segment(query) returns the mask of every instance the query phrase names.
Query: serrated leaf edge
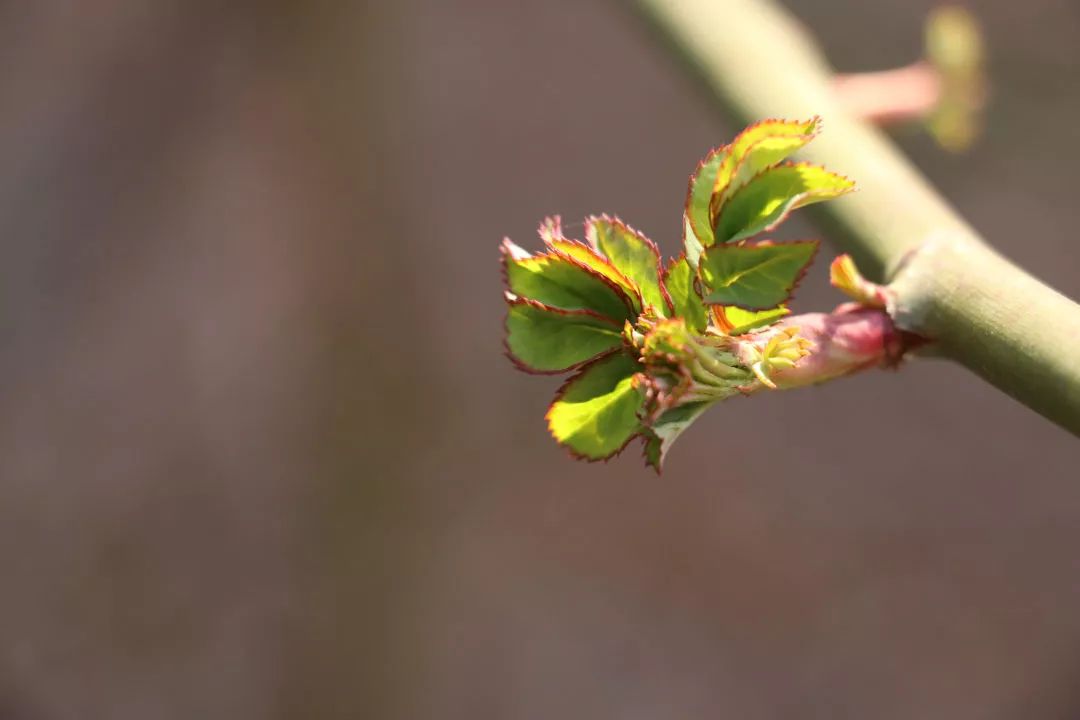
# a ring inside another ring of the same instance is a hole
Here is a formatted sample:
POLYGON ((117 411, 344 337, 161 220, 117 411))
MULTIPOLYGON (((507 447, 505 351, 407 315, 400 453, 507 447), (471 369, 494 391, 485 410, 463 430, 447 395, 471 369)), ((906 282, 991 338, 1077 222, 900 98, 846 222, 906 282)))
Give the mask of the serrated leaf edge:
MULTIPOLYGON (((750 126, 742 131, 730 145, 734 146, 742 135, 759 126, 769 123, 783 123, 810 124, 814 128, 812 132, 802 135, 795 135, 777 134, 763 137, 751 145, 737 162, 731 174, 731 181, 737 179, 743 166, 749 159, 757 147, 763 143, 779 137, 805 138, 804 146, 816 139, 821 132, 822 124, 821 117, 816 115, 807 121, 773 120, 762 121, 750 126)), ((714 191, 709 210, 711 220, 715 225, 715 219, 719 217, 730 198, 747 184, 764 172, 792 161, 783 160, 766 167, 743 183, 733 188, 730 182, 724 189, 714 191)))
POLYGON ((641 453, 646 467, 652 468, 657 476, 662 476, 663 472, 662 463, 662 458, 655 463, 649 458, 649 446, 651 442, 662 442, 658 435, 649 429, 645 432, 639 433, 638 437, 642 439, 641 453))
POLYGON ((813 137, 821 133, 824 126, 824 121, 820 115, 816 114, 806 120, 775 117, 763 119, 755 122, 745 128, 737 134, 731 144, 734 144, 743 135, 758 128, 763 125, 772 123, 797 125, 804 124, 809 124, 814 126, 814 130, 809 136, 813 137))
POLYGON ((816 138, 822 131, 824 123, 820 115, 814 115, 808 120, 793 120, 785 118, 769 118, 758 121, 746 127, 736 135, 731 142, 725 145, 725 149, 734 147, 744 135, 747 135, 765 125, 771 124, 786 125, 809 125, 813 128, 811 133, 799 135, 784 133, 775 133, 761 138, 749 147, 743 157, 739 159, 733 171, 732 177, 736 176, 739 169, 749 155, 751 150, 765 140, 780 137, 807 137, 809 142, 816 138))
MULTIPOLYGON (((687 191, 684 203, 684 215, 683 242, 685 247, 687 240, 686 231, 688 227, 702 247, 710 247, 704 243, 698 228, 694 226, 694 221, 690 211, 693 194, 697 179, 704 167, 717 156, 728 150, 729 145, 724 145, 712 149, 699 161, 689 177, 687 191)), ((710 235, 714 235, 712 228, 704 228, 710 235)), ((715 237, 713 237, 713 244, 715 244, 715 237)))

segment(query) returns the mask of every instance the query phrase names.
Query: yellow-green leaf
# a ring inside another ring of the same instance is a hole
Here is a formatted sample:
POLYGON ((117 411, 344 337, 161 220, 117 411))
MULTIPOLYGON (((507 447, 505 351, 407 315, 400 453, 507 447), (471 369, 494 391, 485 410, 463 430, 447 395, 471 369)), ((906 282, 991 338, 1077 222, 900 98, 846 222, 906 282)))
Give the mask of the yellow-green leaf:
POLYGON ((690 178, 684 213, 684 232, 683 237, 686 256, 692 267, 696 268, 701 251, 714 243, 713 225, 709 209, 718 170, 724 158, 724 148, 717 148, 710 152, 699 164, 690 178))
POLYGON ((698 333, 704 333, 708 323, 708 319, 705 307, 694 286, 695 275, 688 261, 684 256, 672 261, 666 270, 663 282, 673 303, 674 316, 683 319, 691 329, 698 333))
POLYGON ((722 163, 718 169, 710 206, 713 218, 717 215, 725 200, 736 190, 762 171, 782 161, 812 140, 816 134, 820 118, 815 118, 808 121, 765 120, 752 125, 741 132, 727 148, 722 163))
POLYGON ((626 353, 616 352, 588 364, 561 388, 547 414, 549 428, 554 438, 577 456, 592 460, 606 459, 619 452, 641 429, 638 414, 644 402, 643 394, 635 385, 633 376, 641 369, 636 360, 626 353))
POLYGON ((622 288, 606 277, 577 260, 564 255, 552 253, 529 255, 506 239, 502 247, 506 285, 513 295, 533 300, 551 307, 567 310, 588 310, 617 321, 621 325, 623 321, 636 317, 632 300, 622 288))
POLYGON ((716 221, 715 236, 718 243, 742 240, 773 229, 786 219, 787 215, 794 209, 840 196, 854 189, 854 183, 846 178, 814 165, 800 163, 781 165, 761 172, 738 190, 726 201, 716 221))
POLYGON ((717 318, 717 326, 729 335, 739 335, 764 326, 770 325, 791 313, 790 309, 785 305, 770 309, 759 311, 750 311, 734 306, 716 306, 712 307, 717 318))
POLYGON ((640 313, 643 308, 641 294, 636 284, 626 277, 606 259, 589 246, 578 241, 563 238, 550 241, 549 246, 554 253, 567 256, 587 266, 619 286, 630 299, 636 313, 640 313))
POLYGON ((624 276, 632 281, 638 288, 645 303, 653 306, 662 317, 666 317, 671 310, 663 295, 660 284, 661 261, 659 251, 652 241, 616 218, 601 216, 589 218, 586 223, 586 237, 591 246, 602 255, 624 276))

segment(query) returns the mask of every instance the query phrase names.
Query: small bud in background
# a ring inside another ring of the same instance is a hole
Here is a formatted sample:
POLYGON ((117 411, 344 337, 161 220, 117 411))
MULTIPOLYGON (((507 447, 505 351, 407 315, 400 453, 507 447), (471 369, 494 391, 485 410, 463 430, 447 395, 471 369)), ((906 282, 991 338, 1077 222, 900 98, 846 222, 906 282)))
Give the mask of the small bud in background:
POLYGON ((943 6, 932 11, 926 21, 925 33, 926 55, 929 61, 937 70, 942 81, 941 98, 926 121, 927 128, 944 149, 954 152, 966 151, 978 137, 982 129, 982 111, 989 95, 985 75, 985 51, 981 30, 973 14, 960 6, 943 6))
POLYGON ((889 307, 890 297, 888 289, 881 285, 865 280, 859 272, 852 258, 848 254, 843 254, 834 259, 830 266, 830 283, 836 288, 863 306, 881 309, 885 309, 889 307))
POLYGON ((985 53, 981 31, 975 18, 969 11, 957 6, 941 6, 927 16, 924 33, 924 58, 902 67, 883 71, 835 75, 833 89, 839 101, 851 114, 884 127, 918 122, 930 133, 941 147, 951 152, 963 152, 973 144, 981 132, 982 114, 988 95, 984 69, 985 53))

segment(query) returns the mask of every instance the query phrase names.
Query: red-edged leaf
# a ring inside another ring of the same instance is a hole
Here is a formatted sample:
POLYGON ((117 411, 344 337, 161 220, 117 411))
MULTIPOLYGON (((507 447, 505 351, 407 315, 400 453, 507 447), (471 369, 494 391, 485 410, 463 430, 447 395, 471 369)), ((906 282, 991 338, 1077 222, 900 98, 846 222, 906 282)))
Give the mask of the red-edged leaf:
POLYGON ((815 117, 808 121, 793 121, 773 119, 758 122, 743 130, 729 146, 718 172, 710 205, 710 211, 713 226, 726 199, 743 185, 762 171, 779 163, 814 139, 819 131, 820 118, 815 117))
POLYGON ((665 316, 670 315, 671 309, 660 285, 661 259, 658 248, 650 239, 617 218, 604 215, 591 217, 586 219, 586 237, 590 245, 603 256, 624 276, 632 281, 639 289, 644 302, 653 306, 658 314, 665 316))
POLYGON ((520 369, 537 374, 553 374, 575 369, 585 363, 622 345, 622 328, 609 319, 587 310, 566 310, 550 307, 529 299, 507 296, 508 308, 505 324, 506 333, 505 344, 509 357, 520 369))
POLYGON ((617 269, 604 257, 588 244, 566 237, 562 229, 561 216, 545 217, 538 227, 538 234, 546 246, 554 253, 567 256, 587 266, 616 284, 625 292, 632 302, 635 312, 640 313, 643 308, 641 294, 637 286, 617 269))
POLYGON ((699 268, 705 303, 736 306, 745 310, 760 311, 772 309, 788 301, 794 289, 805 273, 818 248, 818 240, 777 244, 768 241, 750 245, 717 245, 709 248, 703 256, 699 268))
POLYGON ((840 196, 853 190, 854 182, 818 166, 805 163, 789 163, 764 170, 749 181, 728 198, 716 220, 714 230, 717 243, 739 241, 772 230, 785 220, 794 209, 840 196))
POLYGON ((704 333, 708 323, 708 319, 705 307, 696 288, 696 276, 685 256, 681 256, 672 260, 665 271, 662 284, 672 301, 674 317, 682 318, 692 330, 698 333, 704 333))
POLYGON ((623 352, 613 352, 586 365, 561 387, 546 415, 550 432, 555 439, 576 457, 589 460, 603 460, 618 454, 641 429, 638 414, 644 404, 644 395, 634 377, 640 368, 636 359, 623 352))
POLYGON ((714 243, 713 225, 709 207, 719 167, 723 161, 727 146, 711 150, 698 165, 689 180, 684 212, 683 235, 685 254, 692 267, 696 268, 702 250, 714 243))
POLYGON ((555 253, 569 257, 583 264, 618 285, 631 300, 635 311, 639 313, 643 310, 642 297, 637 285, 620 272, 617 268, 590 246, 579 241, 563 238, 556 238, 548 241, 548 247, 555 253))
POLYGON ((621 322, 637 317, 632 300, 618 284, 578 260, 562 254, 548 253, 529 255, 507 239, 502 244, 504 279, 508 289, 513 295, 530 299, 551 307, 567 310, 588 310, 621 322))

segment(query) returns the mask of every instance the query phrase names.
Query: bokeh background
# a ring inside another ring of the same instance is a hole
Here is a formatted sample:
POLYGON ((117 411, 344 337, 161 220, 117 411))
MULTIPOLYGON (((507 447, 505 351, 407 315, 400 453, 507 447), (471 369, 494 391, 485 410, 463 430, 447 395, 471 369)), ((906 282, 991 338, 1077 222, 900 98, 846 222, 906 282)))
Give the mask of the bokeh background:
MULTIPOLYGON (((2 720, 229 718, 1074 718, 1080 709, 1080 451, 1076 440, 957 367, 928 360, 807 390, 732 402, 711 412, 680 440, 661 479, 644 470, 633 450, 609 464, 575 464, 546 435, 541 414, 558 381, 517 374, 501 354, 501 304, 496 245, 504 234, 534 248, 537 220, 557 211, 571 224, 592 211, 618 213, 675 254, 686 177, 700 156, 736 132, 620 2, 454 0, 201 2, 38 0, 0 5, 0 710, 2 720)), ((1004 252, 1066 294, 1080 296, 1075 180, 1080 144, 1080 6, 1072 0, 973 3, 989 40, 993 93, 984 140, 965 156, 946 155, 917 130, 897 139, 964 214, 1004 252)), ((794 7, 842 71, 883 69, 916 59, 928 0, 817 0, 794 7)), ((821 266, 798 296, 803 310, 833 305, 821 266)), ((816 233, 803 219, 789 233, 816 233)))

